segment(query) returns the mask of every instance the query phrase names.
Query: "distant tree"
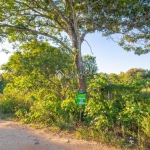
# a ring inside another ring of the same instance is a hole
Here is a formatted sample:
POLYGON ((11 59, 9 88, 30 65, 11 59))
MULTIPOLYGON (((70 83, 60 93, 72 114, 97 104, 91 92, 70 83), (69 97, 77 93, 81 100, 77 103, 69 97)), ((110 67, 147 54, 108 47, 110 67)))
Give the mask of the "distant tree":
POLYGON ((108 75, 108 80, 109 78, 110 83, 115 83, 116 84, 120 83, 120 78, 118 74, 112 73, 108 75))
POLYGON ((71 72, 73 68, 73 60, 71 56, 63 50, 57 48, 52 46, 47 42, 40 42, 36 40, 32 40, 32 41, 22 45, 20 48, 20 51, 15 52, 12 56, 10 56, 8 63, 4 64, 1 68, 6 71, 12 72, 15 76, 24 75, 28 75, 33 73, 34 72, 41 74, 45 76, 45 78, 49 78, 52 74, 54 76, 57 70, 58 71, 59 70, 65 73, 65 71, 71 72))
POLYGON ((146 78, 150 78, 150 70, 146 70, 146 78))
POLYGON ((139 68, 132 68, 130 69, 125 73, 127 77, 128 82, 129 81, 133 81, 137 79, 144 79, 146 76, 146 70, 139 68))
POLYGON ((83 61, 84 71, 86 76, 94 76, 92 75, 97 74, 98 69, 96 61, 96 57, 88 55, 84 55, 83 57, 83 61))

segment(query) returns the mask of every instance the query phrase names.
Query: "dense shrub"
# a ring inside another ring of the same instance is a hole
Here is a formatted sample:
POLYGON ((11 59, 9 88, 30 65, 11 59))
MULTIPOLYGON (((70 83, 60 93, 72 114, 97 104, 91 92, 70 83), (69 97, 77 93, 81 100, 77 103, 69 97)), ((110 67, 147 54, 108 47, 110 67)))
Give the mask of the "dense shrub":
MULTIPOLYGON (((75 100, 75 95, 76 91, 68 89, 68 90, 60 88, 56 93, 44 86, 38 87, 35 86, 33 81, 26 84, 31 86, 23 86, 29 79, 29 78, 24 79, 21 77, 13 83, 8 83, 5 88, 3 93, 0 98, 0 111, 3 113, 10 113, 14 115, 21 120, 26 123, 31 123, 40 124, 48 126, 56 126, 62 129, 73 129, 77 128, 76 133, 78 137, 99 139, 98 137, 101 136, 101 140, 109 143, 110 142, 115 145, 119 144, 119 140, 123 146, 125 144, 129 146, 138 145, 140 149, 146 148, 150 143, 150 98, 148 93, 143 92, 143 88, 147 85, 146 87, 149 88, 149 80, 139 80, 129 84, 125 83, 120 83, 116 84, 108 82, 107 76, 104 75, 100 76, 96 75, 93 79, 89 80, 87 92, 88 100, 85 106, 77 106, 75 100), (129 142, 130 138, 134 139, 132 144, 129 142), (111 99, 107 94, 112 94, 111 99), (84 136, 79 134, 87 133, 84 136)), ((57 82, 60 87, 59 80, 57 82)))

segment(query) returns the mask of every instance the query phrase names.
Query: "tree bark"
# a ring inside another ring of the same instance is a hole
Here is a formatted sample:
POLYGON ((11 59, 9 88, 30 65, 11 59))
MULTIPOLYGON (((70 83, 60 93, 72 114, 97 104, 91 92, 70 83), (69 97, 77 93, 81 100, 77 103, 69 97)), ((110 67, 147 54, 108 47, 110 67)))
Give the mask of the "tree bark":
POLYGON ((81 91, 86 92, 86 81, 85 77, 83 64, 81 50, 81 45, 80 40, 77 40, 77 44, 76 42, 74 49, 75 53, 74 59, 77 71, 78 79, 78 91, 81 91))
POLYGON ((77 69, 78 79, 78 90, 81 91, 85 91, 86 93, 86 83, 84 71, 82 60, 82 56, 81 58, 79 54, 76 54, 75 57, 75 64, 77 69))

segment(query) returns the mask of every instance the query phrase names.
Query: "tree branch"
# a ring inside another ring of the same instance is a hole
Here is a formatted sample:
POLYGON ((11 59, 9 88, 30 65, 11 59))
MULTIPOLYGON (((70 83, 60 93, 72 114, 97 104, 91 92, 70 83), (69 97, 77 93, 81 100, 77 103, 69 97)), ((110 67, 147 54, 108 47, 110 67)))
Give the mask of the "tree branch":
POLYGON ((53 1, 54 0, 49 0, 49 2, 52 6, 53 8, 57 13, 61 19, 65 22, 67 26, 69 26, 69 22, 67 20, 60 11, 57 7, 53 1))
POLYGON ((72 9, 73 22, 75 31, 75 32, 79 37, 78 28, 78 24, 75 10, 73 5, 73 1, 71 0, 69 0, 71 9, 72 9))
MULTIPOLYGON (((62 26, 57 19, 52 17, 49 15, 43 14, 40 12, 34 9, 37 9, 37 7, 32 7, 25 3, 20 2, 16 0, 15 2, 19 4, 22 4, 29 8, 29 9, 26 10, 33 10, 31 11, 38 13, 36 14, 29 14, 32 16, 37 16, 49 19, 49 20, 53 20, 59 27, 59 28, 63 29, 67 34, 67 29, 66 31, 65 27, 62 26)), ((38 8, 42 9, 47 12, 47 13, 51 13, 53 12, 46 10, 48 9, 43 9, 43 8, 39 6, 41 5, 37 5, 38 7, 38 8)), ((20 14, 18 15, 22 15, 24 14, 20 14)), ((23 10, 18 10, 21 11, 23 10)), ((37 1, 36 3, 37 4, 37 1)))
POLYGON ((7 27, 12 28, 16 30, 21 32, 22 31, 30 32, 34 34, 38 34, 49 37, 50 38, 54 41, 60 44, 65 48, 71 53, 73 54, 73 51, 60 40, 58 38, 47 33, 43 33, 32 29, 21 27, 17 27, 12 25, 6 24, 0 24, 0 27, 7 27))
POLYGON ((85 40, 84 40, 88 45, 90 48, 92 54, 93 54, 92 49, 89 43, 85 40))

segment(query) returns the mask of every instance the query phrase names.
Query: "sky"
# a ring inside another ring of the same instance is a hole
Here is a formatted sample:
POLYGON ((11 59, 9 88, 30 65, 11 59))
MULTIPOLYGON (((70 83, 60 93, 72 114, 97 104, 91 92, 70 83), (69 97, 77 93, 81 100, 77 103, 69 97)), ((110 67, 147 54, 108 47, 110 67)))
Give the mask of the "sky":
MULTIPOLYGON (((150 70, 150 52, 149 54, 141 55, 139 56, 134 54, 134 52, 128 52, 124 50, 118 44, 111 40, 106 38, 107 37, 102 37, 100 33, 95 33, 93 34, 88 34, 85 38, 91 46, 93 54, 91 52, 90 48, 86 42, 83 42, 82 47, 82 55, 84 55, 88 54, 94 56, 96 56, 96 60, 98 68, 99 69, 98 72, 108 73, 114 73, 118 74, 121 72, 125 72, 132 68, 141 68, 150 70)), ((0 65, 7 62, 9 58, 10 54, 6 54, 2 52, 0 52, 0 65)), ((6 42, 4 45, 0 45, 0 51, 2 47, 7 47, 8 45, 6 42)), ((10 44, 9 47, 10 48, 11 48, 10 44)))
MULTIPOLYGON (((102 37, 100 33, 96 33, 94 34, 90 34, 86 36, 86 39, 90 45, 92 49, 93 54, 94 52, 93 56, 96 56, 96 60, 99 70, 99 72, 110 73, 114 73, 118 74, 121 72, 125 72, 132 68, 141 68, 150 70, 150 52, 149 54, 141 55, 139 56, 134 54, 134 52, 128 52, 126 51, 115 42, 110 39, 105 38, 107 37, 102 37)), ((82 54, 91 54, 91 51, 87 43, 85 41, 82 46, 82 54)))

